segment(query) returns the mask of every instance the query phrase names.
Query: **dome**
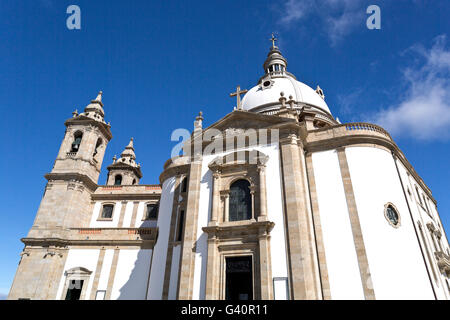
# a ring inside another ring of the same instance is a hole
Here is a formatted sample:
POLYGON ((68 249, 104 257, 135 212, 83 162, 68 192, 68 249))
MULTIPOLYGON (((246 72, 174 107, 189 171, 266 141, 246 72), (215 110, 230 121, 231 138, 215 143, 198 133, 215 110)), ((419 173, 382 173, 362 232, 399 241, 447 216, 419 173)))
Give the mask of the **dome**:
POLYGON ((280 104, 279 100, 280 96, 280 92, 284 92, 284 96, 288 98, 290 95, 298 103, 302 103, 314 106, 327 113, 331 114, 330 110, 324 100, 314 89, 286 74, 286 75, 282 77, 262 79, 259 84, 248 91, 243 98, 242 105, 243 110, 252 111, 259 111, 268 110, 280 104), (253 110, 257 108, 259 110, 253 110))
POLYGON ((295 76, 287 71, 287 60, 284 58, 279 49, 275 44, 276 39, 272 34, 272 46, 263 65, 264 74, 259 80, 257 85, 248 91, 243 98, 240 107, 246 111, 256 112, 266 114, 276 114, 281 107, 280 96, 282 91, 285 98, 291 100, 291 95, 294 102, 293 107, 299 114, 305 106, 308 110, 321 115, 333 121, 335 121, 325 100, 322 89, 318 86, 316 90, 297 80, 295 76))

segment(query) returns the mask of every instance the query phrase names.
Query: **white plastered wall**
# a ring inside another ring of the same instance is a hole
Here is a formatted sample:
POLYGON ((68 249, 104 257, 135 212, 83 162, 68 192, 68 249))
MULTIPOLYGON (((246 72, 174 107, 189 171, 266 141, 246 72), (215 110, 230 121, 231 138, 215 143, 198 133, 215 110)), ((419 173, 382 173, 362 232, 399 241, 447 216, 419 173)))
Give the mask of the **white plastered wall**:
POLYGON ((331 299, 364 299, 364 296, 356 253, 345 194, 336 149, 331 151, 317 152, 312 154, 312 158, 320 219, 330 286, 331 299))
POLYGON ((162 191, 157 224, 158 230, 158 239, 155 245, 151 267, 150 280, 147 297, 151 300, 158 300, 162 299, 162 295, 163 289, 166 260, 170 229, 170 223, 172 211, 175 183, 175 177, 172 177, 165 180, 162 186, 162 191))
POLYGON ((65 271, 69 270, 76 267, 80 267, 85 268, 92 272, 90 276, 89 280, 87 284, 82 284, 88 286, 85 294, 85 298, 89 299, 92 286, 93 282, 100 250, 98 249, 70 249, 68 253, 63 272, 60 278, 59 285, 56 298, 58 300, 63 298, 64 292, 63 293, 66 278, 65 271))
POLYGON ((113 300, 142 300, 146 299, 146 293, 151 262, 152 253, 152 249, 121 249, 119 252, 118 262, 112 289, 111 298, 113 300))
POLYGON ((347 157, 359 217, 376 299, 433 299, 434 297, 429 279, 408 208, 394 160, 391 153, 383 149, 371 147, 347 147, 345 150, 347 157), (384 215, 384 205, 389 202, 393 203, 398 210, 401 218, 400 227, 395 228, 390 225, 384 215))

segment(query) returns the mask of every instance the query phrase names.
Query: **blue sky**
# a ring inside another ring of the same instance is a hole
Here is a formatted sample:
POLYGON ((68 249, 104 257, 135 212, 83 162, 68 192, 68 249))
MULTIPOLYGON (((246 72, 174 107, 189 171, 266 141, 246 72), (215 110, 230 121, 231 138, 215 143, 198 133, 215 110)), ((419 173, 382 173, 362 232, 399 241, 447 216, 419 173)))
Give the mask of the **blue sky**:
POLYGON ((308 1, 304 0, 254 1, 145 1, 20 0, 0 2, 0 103, 2 114, 0 119, 2 182, 0 186, 0 298, 9 291, 23 246, 19 239, 25 236, 32 225, 47 181, 42 176, 51 169, 65 131, 64 122, 75 109, 82 110, 102 89, 106 121, 111 121, 113 137, 108 146, 99 183, 105 184, 107 166, 115 154, 119 154, 133 136, 138 160, 142 166, 144 184, 158 184, 158 178, 174 144, 169 138, 175 128, 192 129, 195 116, 203 110, 205 126, 211 124, 231 111, 236 102, 227 95, 237 86, 250 89, 262 74, 262 66, 270 45, 269 38, 272 31, 278 35, 280 49, 288 61, 288 69, 301 81, 315 88, 318 83, 323 88, 332 113, 343 121, 372 121, 388 129, 415 169, 433 191, 444 226, 450 228, 449 166, 450 146, 450 100, 449 1, 401 0, 396 1, 328 0, 308 1), (381 7, 381 30, 368 30, 366 9, 371 3, 381 7), (68 30, 66 8, 73 3, 81 8, 81 30, 68 30))

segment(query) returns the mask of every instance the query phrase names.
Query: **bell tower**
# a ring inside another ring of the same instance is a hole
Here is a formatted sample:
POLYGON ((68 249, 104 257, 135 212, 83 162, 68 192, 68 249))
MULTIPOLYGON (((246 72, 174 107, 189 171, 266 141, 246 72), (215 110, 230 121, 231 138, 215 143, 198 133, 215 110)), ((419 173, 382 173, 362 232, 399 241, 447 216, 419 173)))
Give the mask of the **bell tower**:
POLYGON ((136 156, 134 150, 133 142, 133 138, 131 138, 130 143, 126 146, 119 159, 113 158, 113 163, 107 168, 108 172, 107 185, 134 185, 139 184, 139 180, 143 177, 141 170, 140 164, 136 163, 136 156))
POLYGON ((92 211, 91 195, 97 189, 97 183, 106 147, 112 137, 109 124, 105 123, 102 99, 102 91, 94 101, 87 105, 83 113, 73 112, 73 117, 65 121, 66 131, 51 172, 44 176, 48 181, 33 225, 26 238, 21 239, 25 246, 21 255, 21 259, 9 294, 8 299, 55 299, 58 286, 54 276, 63 272, 64 264, 68 254, 68 246, 73 236, 73 228, 84 228, 89 226, 89 218, 92 211))
POLYGON ((73 117, 65 121, 66 131, 51 172, 44 176, 48 181, 33 227, 27 237, 46 237, 55 236, 56 231, 68 228, 85 226, 88 221, 90 209, 90 195, 96 188, 106 147, 112 137, 109 124, 104 121, 104 113, 102 99, 102 92, 99 92, 97 98, 87 105, 83 113, 73 112, 73 117))

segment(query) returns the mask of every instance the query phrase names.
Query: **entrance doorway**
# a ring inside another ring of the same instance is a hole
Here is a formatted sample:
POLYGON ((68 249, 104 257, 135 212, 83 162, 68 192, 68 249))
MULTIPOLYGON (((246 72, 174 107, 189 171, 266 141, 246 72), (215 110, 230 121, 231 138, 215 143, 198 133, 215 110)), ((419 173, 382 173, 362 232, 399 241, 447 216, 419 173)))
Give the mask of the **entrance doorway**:
POLYGON ((226 281, 225 296, 226 300, 253 300, 253 283, 252 260, 252 256, 242 256, 238 257, 232 257, 226 258, 226 281))
POLYGON ((65 299, 66 300, 80 300, 80 298, 84 281, 85 280, 70 280, 69 285, 65 299))

